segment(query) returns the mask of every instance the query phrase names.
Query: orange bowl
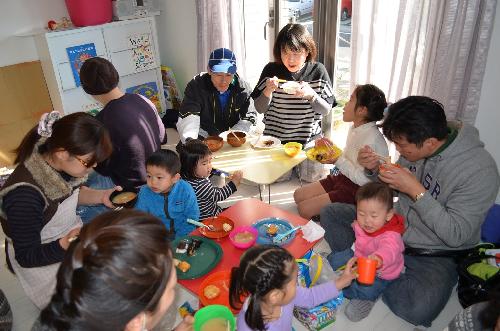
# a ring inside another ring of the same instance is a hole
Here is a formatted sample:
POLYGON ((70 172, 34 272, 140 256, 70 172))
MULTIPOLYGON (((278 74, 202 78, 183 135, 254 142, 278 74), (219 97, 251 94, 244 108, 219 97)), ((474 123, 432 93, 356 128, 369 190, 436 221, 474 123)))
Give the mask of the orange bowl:
POLYGON ((380 163, 379 170, 382 172, 391 172, 391 167, 397 168, 401 168, 402 167, 398 164, 392 163, 382 163, 381 165, 380 163))
POLYGON ((222 138, 218 136, 209 136, 204 139, 205 144, 208 146, 208 147, 211 152, 215 152, 222 148, 222 147, 224 143, 223 138, 222 138))
POLYGON ((237 131, 236 132, 232 131, 234 132, 229 132, 227 135, 227 143, 234 147, 239 147, 245 143, 246 141, 246 134, 245 132, 237 131))

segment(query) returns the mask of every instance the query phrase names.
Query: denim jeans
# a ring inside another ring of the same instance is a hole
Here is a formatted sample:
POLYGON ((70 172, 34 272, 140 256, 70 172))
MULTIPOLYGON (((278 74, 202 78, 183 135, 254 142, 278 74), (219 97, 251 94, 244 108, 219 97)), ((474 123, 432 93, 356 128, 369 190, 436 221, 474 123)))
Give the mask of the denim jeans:
POLYGON ((419 256, 404 256, 406 270, 400 277, 387 286, 382 296, 383 300, 394 313, 405 320, 415 325, 431 326, 432 322, 440 313, 448 301, 458 278, 456 268, 456 264, 452 258, 419 256))
POLYGON ((334 253, 350 249, 355 240, 354 232, 352 227, 352 223, 356 218, 356 211, 354 205, 342 203, 332 203, 322 208, 320 215, 320 224, 325 230, 324 238, 327 242, 334 253))
MULTIPOLYGON (((456 265, 452 258, 415 256, 405 256, 405 271, 399 278, 391 282, 385 289, 382 295, 383 300, 396 315, 413 324, 429 327, 445 306, 457 281, 456 265)), ((334 203, 324 207, 320 212, 321 224, 325 230, 325 239, 330 246, 333 255, 350 248, 355 240, 354 233, 351 225, 356 216, 355 206, 341 203, 334 203)))
POLYGON ((343 288, 343 293, 346 298, 353 299, 367 300, 372 301, 376 301, 377 299, 391 282, 395 280, 386 280, 376 277, 374 283, 371 285, 364 285, 357 282, 356 280, 352 282, 350 286, 344 289, 343 288))
POLYGON ((349 260, 351 258, 354 256, 354 251, 350 248, 347 249, 342 251, 330 253, 327 257, 327 259, 333 270, 336 270, 345 265, 349 260))
MULTIPOLYGON (((90 222, 93 218, 111 209, 101 204, 95 205, 81 205, 77 207, 77 213, 81 218, 83 223, 86 224, 90 222)), ((90 174, 85 186, 94 189, 108 189, 112 188, 116 186, 113 182, 110 177, 106 177, 101 175, 95 171, 90 174)))

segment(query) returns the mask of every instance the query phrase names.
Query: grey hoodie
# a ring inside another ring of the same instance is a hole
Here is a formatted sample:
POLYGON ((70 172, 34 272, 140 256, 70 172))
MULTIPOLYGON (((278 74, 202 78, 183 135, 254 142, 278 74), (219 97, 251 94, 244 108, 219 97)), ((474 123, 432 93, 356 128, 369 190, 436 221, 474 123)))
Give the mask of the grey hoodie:
POLYGON ((500 182, 497 166, 490 154, 484 149, 484 145, 479 139, 478 129, 470 125, 457 122, 449 122, 449 126, 458 129, 458 134, 454 141, 442 152, 426 159, 415 162, 410 162, 400 156, 398 163, 410 170, 427 190, 424 196, 416 202, 410 197, 405 194, 399 194, 399 200, 395 206, 397 212, 404 216, 407 228, 403 236, 405 244, 410 247, 434 249, 464 249, 473 246, 479 242, 481 226, 488 210, 493 204, 498 193, 500 182))

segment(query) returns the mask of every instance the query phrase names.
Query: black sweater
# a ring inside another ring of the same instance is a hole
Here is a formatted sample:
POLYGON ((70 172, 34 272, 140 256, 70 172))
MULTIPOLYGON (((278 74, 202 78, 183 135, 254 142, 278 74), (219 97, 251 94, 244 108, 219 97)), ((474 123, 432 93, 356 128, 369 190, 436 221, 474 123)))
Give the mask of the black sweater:
POLYGON ((165 135, 165 129, 159 120, 158 116, 148 103, 139 95, 131 94, 126 94, 120 98, 110 101, 96 117, 96 118, 102 122, 109 131, 113 147, 113 153, 107 160, 99 164, 96 169, 100 174, 111 178, 115 184, 127 188, 136 188, 144 184, 146 179, 145 161, 151 154, 161 148, 165 135))

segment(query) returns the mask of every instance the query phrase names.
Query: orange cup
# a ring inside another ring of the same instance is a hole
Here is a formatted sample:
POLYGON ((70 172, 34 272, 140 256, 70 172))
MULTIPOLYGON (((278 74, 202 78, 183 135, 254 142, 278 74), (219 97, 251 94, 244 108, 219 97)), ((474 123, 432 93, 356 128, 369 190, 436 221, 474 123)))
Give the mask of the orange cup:
POLYGON ((357 257, 357 267, 358 277, 357 279, 359 283, 366 285, 371 285, 374 283, 376 274, 377 262, 376 260, 365 257, 357 257))

